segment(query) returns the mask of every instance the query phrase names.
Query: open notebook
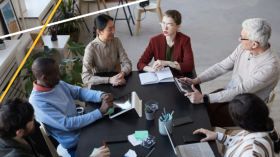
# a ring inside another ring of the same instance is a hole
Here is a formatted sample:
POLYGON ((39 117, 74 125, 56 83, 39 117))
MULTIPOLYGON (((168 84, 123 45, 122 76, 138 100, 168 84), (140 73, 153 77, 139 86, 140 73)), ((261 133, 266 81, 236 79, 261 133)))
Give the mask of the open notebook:
POLYGON ((143 73, 139 74, 140 79, 141 83, 141 85, 153 84, 163 82, 174 82, 173 75, 169 67, 164 68, 166 69, 160 71, 152 72, 143 73))

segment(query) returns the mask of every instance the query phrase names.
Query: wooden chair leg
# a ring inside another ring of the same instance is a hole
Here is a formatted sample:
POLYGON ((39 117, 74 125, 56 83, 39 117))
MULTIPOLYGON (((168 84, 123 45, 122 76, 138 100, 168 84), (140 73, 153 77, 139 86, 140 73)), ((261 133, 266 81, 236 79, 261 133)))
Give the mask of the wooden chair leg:
POLYGON ((87 6, 88 8, 87 9, 89 14, 89 2, 87 2, 87 6))
POLYGON ((79 10, 82 11, 81 9, 82 7, 82 2, 83 1, 79 0, 79 10))
MULTIPOLYGON (((225 133, 227 135, 231 135, 231 133, 235 130, 226 130, 225 133)), ((223 144, 222 151, 222 153, 225 154, 227 149, 226 148, 223 144)))
MULTIPOLYGON (((97 0, 98 10, 100 11, 101 10, 100 6, 100 2, 101 1, 97 0)), ((100 14, 101 14, 101 13, 100 12, 100 14)))
POLYGON ((139 35, 140 21, 141 19, 141 12, 142 11, 138 10, 138 16, 137 25, 137 29, 136 36, 140 36, 139 35))
POLYGON ((159 16, 159 21, 162 22, 162 13, 161 8, 160 6, 157 10, 158 18, 159 16))
MULTIPOLYGON (((102 2, 104 6, 105 9, 107 9, 106 3, 105 0, 102 0, 102 2)), ((108 11, 107 10, 107 15, 109 15, 110 16, 108 11)))

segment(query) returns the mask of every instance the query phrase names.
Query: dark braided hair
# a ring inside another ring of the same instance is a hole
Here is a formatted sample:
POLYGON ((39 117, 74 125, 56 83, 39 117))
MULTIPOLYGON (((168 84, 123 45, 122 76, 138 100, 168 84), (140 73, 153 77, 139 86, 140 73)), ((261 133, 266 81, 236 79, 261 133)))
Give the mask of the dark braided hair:
POLYGON ((274 152, 278 154, 280 150, 280 141, 278 141, 278 135, 274 129, 274 122, 269 116, 269 111, 267 105, 262 100, 262 99, 255 95, 250 93, 245 93, 247 94, 240 94, 238 95, 230 102, 229 107, 230 114, 234 122, 240 127, 250 132, 269 132, 269 135, 272 141, 274 141, 274 152))
POLYGON ((113 22, 113 18, 111 16, 104 14, 100 14, 102 15, 98 15, 95 19, 94 21, 93 32, 93 38, 94 40, 97 36, 97 29, 101 31, 102 31, 106 28, 108 21, 112 20, 113 22))

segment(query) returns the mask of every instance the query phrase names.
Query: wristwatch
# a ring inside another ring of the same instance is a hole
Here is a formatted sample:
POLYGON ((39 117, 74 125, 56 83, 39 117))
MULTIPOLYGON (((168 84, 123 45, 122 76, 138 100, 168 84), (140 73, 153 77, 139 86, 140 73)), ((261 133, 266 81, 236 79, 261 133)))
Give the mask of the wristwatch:
POLYGON ((203 101, 204 103, 208 103, 209 99, 207 95, 205 93, 203 96, 203 101))
POLYGON ((172 62, 176 65, 172 68, 176 69, 176 67, 177 67, 179 63, 176 61, 172 62))

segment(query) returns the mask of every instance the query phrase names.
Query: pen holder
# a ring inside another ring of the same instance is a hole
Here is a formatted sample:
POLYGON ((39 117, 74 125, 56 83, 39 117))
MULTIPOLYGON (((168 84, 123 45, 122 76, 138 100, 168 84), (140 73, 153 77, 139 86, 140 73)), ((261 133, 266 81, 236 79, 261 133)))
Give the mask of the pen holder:
POLYGON ((172 123, 172 119, 166 122, 164 121, 160 121, 160 119, 158 119, 159 125, 159 133, 162 135, 167 135, 167 133, 164 127, 164 124, 171 135, 172 132, 172 128, 173 130, 172 123))

